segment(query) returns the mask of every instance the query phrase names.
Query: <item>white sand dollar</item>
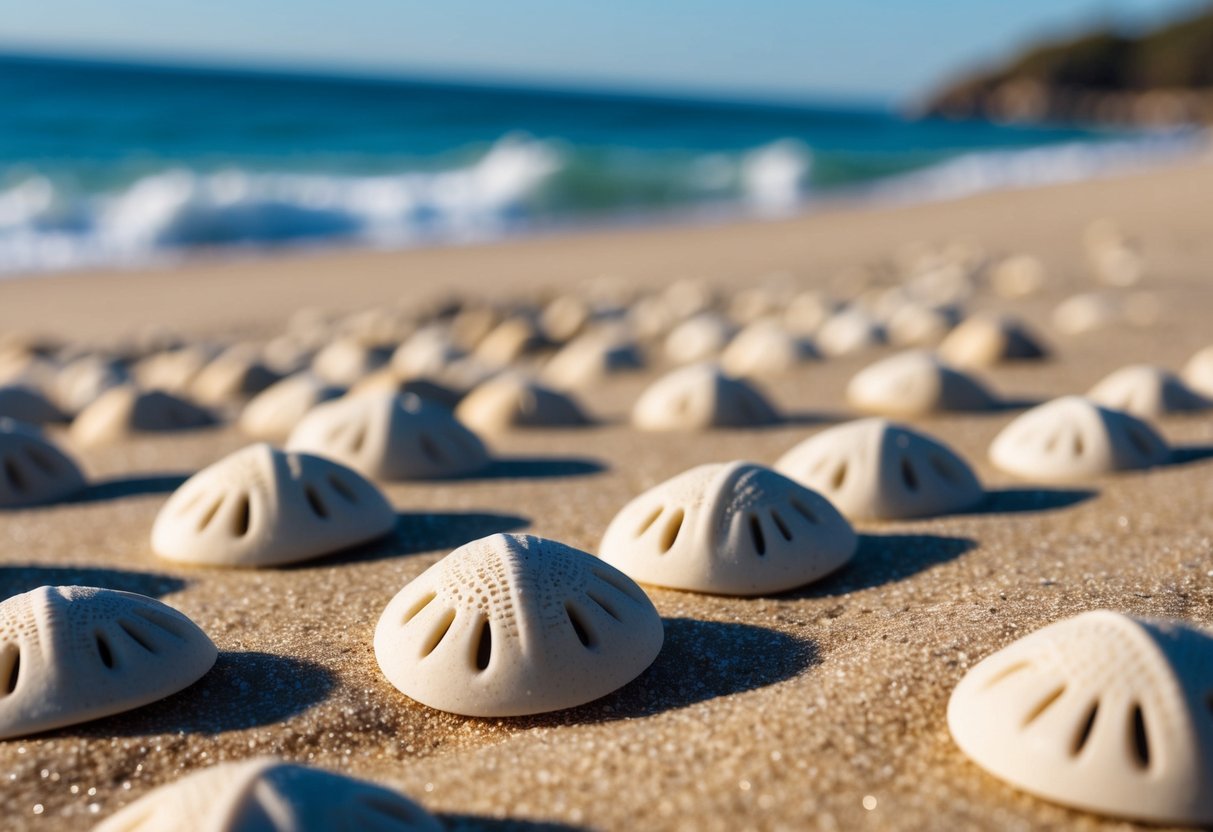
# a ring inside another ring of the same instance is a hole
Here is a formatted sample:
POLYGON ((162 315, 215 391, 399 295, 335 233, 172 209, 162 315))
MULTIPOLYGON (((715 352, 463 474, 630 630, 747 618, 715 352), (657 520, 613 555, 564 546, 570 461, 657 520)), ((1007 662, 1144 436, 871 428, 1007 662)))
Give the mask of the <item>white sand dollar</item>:
POLYGON ((1020 298, 1034 294, 1044 287, 1048 274, 1042 262, 1037 258, 1028 254, 1017 254, 1005 258, 991 266, 988 274, 989 284, 996 294, 1004 298, 1020 298))
POLYGON ((1206 396, 1213 397, 1213 344, 1197 352, 1185 365, 1182 372, 1183 379, 1196 391, 1206 396))
POLYGON ((571 389, 587 386, 609 375, 639 369, 644 366, 644 358, 632 337, 618 327, 607 327, 586 332, 570 341, 544 365, 542 373, 544 380, 558 388, 571 389))
POLYGON ((978 380, 966 373, 943 363, 926 351, 910 351, 889 357, 867 367, 856 374, 848 385, 846 395, 851 405, 864 412, 895 416, 914 416, 940 412, 989 410, 998 406, 998 400, 978 380))
POLYGON ((849 523, 819 494, 770 469, 752 463, 734 462, 697 466, 641 494, 626 505, 610 523, 600 545, 599 556, 637 581, 663 587, 726 595, 753 595, 784 592, 820 579, 847 563, 856 551, 857 538, 849 523))
POLYGON ((949 447, 919 431, 875 417, 832 427, 795 445, 775 463, 775 469, 827 497, 845 516, 855 519, 901 519, 941 515, 967 510, 981 503, 986 493, 968 464, 949 447))
POLYGON ((1047 402, 1019 416, 997 435, 989 449, 990 460, 1002 470, 1025 478, 1059 481, 1080 479, 1123 470, 1143 469, 1168 462, 1170 451, 1165 441, 1147 424, 1129 414, 1103 407, 1084 397, 1068 396, 1047 402))
POLYGON ((341 389, 327 384, 308 372, 300 372, 276 382, 257 394, 244 406, 239 419, 239 427, 246 434, 254 438, 275 441, 285 440, 301 419, 316 405, 336 398, 344 393, 341 389))
POLYGON ((739 332, 729 343, 721 355, 721 366, 729 374, 740 377, 776 376, 788 373, 814 357, 814 351, 807 341, 788 332, 779 324, 769 320, 762 320, 750 324, 739 332))
POLYGON ((98 355, 93 354, 83 356, 65 365, 56 376, 54 390, 57 403, 69 412, 76 413, 88 406, 106 391, 129 381, 129 375, 122 364, 114 360, 98 355))
POLYGON ((0 602, 0 739, 23 736, 126 711, 159 700, 192 684, 211 668, 218 656, 214 644, 187 616, 156 600, 132 593, 78 586, 54 587, 44 586, 0 602))
POLYGON ((246 398, 259 392, 281 377, 263 361, 259 349, 249 344, 237 344, 229 348, 209 362, 197 375, 191 383, 189 388, 194 398, 205 404, 217 405, 246 398))
POLYGON ((1092 292, 1075 295, 1061 302, 1054 310, 1052 316, 1053 328, 1066 335, 1078 335, 1111 327, 1126 322, 1126 312, 1123 299, 1119 296, 1105 292, 1092 292))
POLYGON ((7 418, 33 425, 38 425, 64 421, 65 417, 62 411, 42 392, 32 387, 18 384, 0 386, 0 418, 7 418))
POLYGON ((490 456, 479 438, 455 419, 449 410, 410 394, 400 395, 383 392, 370 392, 321 404, 308 413, 291 434, 287 448, 330 457, 370 477, 385 480, 430 479, 464 475, 479 471, 489 466, 490 456))
POLYGON ((238 762, 226 762, 196 771, 157 789, 121 809, 97 826, 94 832, 329 832, 333 830, 374 830, 378 832, 441 832, 442 826, 430 813, 395 791, 329 771, 287 763, 266 757, 238 762))
POLYGON ((191 384, 216 355, 215 349, 206 344, 195 344, 156 353, 141 360, 133 367, 133 376, 137 383, 144 388, 162 390, 175 393, 183 393, 189 390, 191 384))
POLYGON ((1038 360, 1047 357, 1048 352, 1039 339, 1021 321, 1004 315, 983 315, 971 316, 957 326, 941 343, 938 350, 940 357, 954 366, 967 368, 986 367, 1009 361, 1038 360))
POLYGON ((377 488, 356 472, 330 460, 305 454, 285 453, 265 444, 255 444, 232 454, 194 475, 171 496, 158 514, 152 529, 152 548, 159 557, 192 564, 249 567, 273 566, 321 556, 381 537, 391 531, 397 521, 393 509, 377 488))
POLYGON ((386 365, 391 355, 390 351, 363 343, 353 337, 343 337, 330 342, 317 352, 312 361, 311 368, 313 374, 328 384, 335 386, 348 387, 372 372, 386 365))
POLYGON ((1213 402, 1191 388, 1176 375, 1160 367, 1150 365, 1138 364, 1121 368, 1103 379, 1088 392, 1088 397, 1101 405, 1128 413, 1139 418, 1152 418, 1169 414, 1205 410, 1213 406, 1213 402))
POLYGON ((723 316, 714 313, 704 312, 688 319, 677 325, 667 336, 664 342, 664 354, 667 360, 676 365, 680 365, 703 361, 713 358, 721 352, 733 336, 734 328, 723 316))
POLYGON ((71 425, 70 434, 73 441, 82 446, 94 446, 120 441, 138 433, 189 430, 213 425, 216 421, 209 411, 172 394, 156 390, 141 390, 132 385, 123 385, 108 390, 78 415, 71 425))
POLYGON ((878 347, 885 342, 885 331, 869 313, 854 305, 843 308, 832 315, 820 326, 815 335, 815 344, 820 352, 824 355, 833 357, 853 354, 878 347))
POLYGON ((536 350, 546 343, 536 323, 527 316, 515 316, 502 321, 490 331, 477 343, 473 355, 479 362, 494 367, 504 367, 514 362, 526 354, 536 350))
POLYGON ((1009 784, 1049 800, 1093 812, 1167 824, 1213 825, 1213 791, 1208 787, 1213 766, 1213 717, 1208 706, 1213 690, 1213 637, 1180 622, 1144 620, 1101 609, 1052 624, 1017 641, 976 664, 956 686, 946 716, 954 740, 975 763, 1009 784))
POLYGON ((458 419, 472 429, 490 433, 525 427, 568 427, 588 424, 589 420, 575 400, 565 394, 546 387, 520 374, 507 373, 495 377, 476 387, 460 402, 455 412, 458 419))
POLYGON ((891 313, 885 325, 889 342, 895 345, 905 347, 927 347, 939 343, 954 327, 957 315, 953 309, 910 301, 891 313))
POLYGON ((7 419, 0 419, 0 508, 15 508, 53 503, 71 496, 82 490, 85 485, 85 477, 74 460, 30 426, 7 419))
POLYGON ((532 536, 498 534, 471 542, 450 553, 403 588, 386 607, 377 626, 373 645, 380 667, 392 685, 415 700, 444 711, 480 717, 516 716, 569 708, 597 699, 625 685, 646 669, 656 657, 664 640, 662 620, 644 592, 626 575, 586 553, 560 543, 532 536))
POLYGON ((697 364, 675 370, 655 381, 641 393, 632 410, 632 424, 639 429, 656 431, 675 430, 699 430, 714 427, 742 427, 768 425, 779 421, 779 415, 771 404, 749 383, 726 375, 714 364, 697 364))

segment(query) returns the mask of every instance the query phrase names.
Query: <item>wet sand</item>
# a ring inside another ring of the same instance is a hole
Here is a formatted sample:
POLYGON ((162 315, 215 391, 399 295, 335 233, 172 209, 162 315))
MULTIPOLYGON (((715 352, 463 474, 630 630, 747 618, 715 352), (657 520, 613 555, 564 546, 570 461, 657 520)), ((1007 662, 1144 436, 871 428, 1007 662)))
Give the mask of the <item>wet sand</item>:
MULTIPOLYGON (((653 667, 625 689, 587 706, 546 716, 504 720, 467 719, 430 710, 401 696, 378 672, 370 642, 379 613, 399 588, 456 545, 496 531, 527 531, 592 551, 612 516, 631 496, 695 464, 741 458, 770 463, 801 438, 847 415, 842 393, 850 375, 888 350, 814 363, 763 388, 796 419, 779 427, 694 434, 642 434, 619 422, 654 370, 603 382, 581 398, 607 424, 587 429, 516 433, 490 442, 502 461, 483 478, 385 487, 400 516, 395 536, 377 544, 291 568, 250 572, 182 568, 152 556, 148 534, 157 509, 185 476, 248 442, 233 426, 79 452, 97 485, 76 503, 0 514, 0 597, 45 584, 92 584, 156 595, 191 616, 221 648, 219 663, 200 683, 151 707, 36 737, 0 743, 1 809, 5 828, 82 828, 162 783, 213 762, 271 753, 396 786, 456 827, 509 828, 506 819, 560 829, 1084 829, 1129 826, 1058 808, 1004 786, 964 758, 949 738, 943 715, 949 692, 968 667, 992 651, 1051 621, 1094 607, 1213 624, 1213 420, 1207 415, 1160 420, 1158 427, 1172 443, 1190 449, 1182 463, 1066 487, 1035 488, 992 469, 985 448, 1015 412, 935 417, 914 422, 960 450, 994 493, 985 510, 926 521, 860 524, 861 552, 844 572, 786 596, 738 599, 649 590, 666 623, 666 645, 653 667)), ((1042 258, 1051 277, 1044 293, 1014 302, 979 296, 972 308, 1005 308, 1030 318, 1056 347, 1053 362, 996 368, 982 376, 1007 396, 1033 400, 1086 389, 1116 367, 1145 360, 1175 369, 1213 338, 1213 163, 1205 159, 1096 181, 916 206, 841 210, 779 222, 599 232, 470 248, 388 253, 346 252, 197 263, 175 269, 49 277, 0 283, 0 332, 35 330, 103 343, 154 325, 197 336, 269 337, 300 307, 352 311, 375 304, 445 296, 534 297, 608 273, 645 286, 693 275, 733 289, 775 270, 791 272, 802 285, 830 287, 845 268, 884 259, 908 241, 975 240, 991 253, 1029 252, 1042 258), (1081 229, 1099 215, 1111 217, 1141 242, 1149 269, 1138 289, 1155 294, 1161 311, 1155 324, 1068 337, 1050 331, 1047 314, 1064 296, 1095 287, 1082 258, 1081 229)))

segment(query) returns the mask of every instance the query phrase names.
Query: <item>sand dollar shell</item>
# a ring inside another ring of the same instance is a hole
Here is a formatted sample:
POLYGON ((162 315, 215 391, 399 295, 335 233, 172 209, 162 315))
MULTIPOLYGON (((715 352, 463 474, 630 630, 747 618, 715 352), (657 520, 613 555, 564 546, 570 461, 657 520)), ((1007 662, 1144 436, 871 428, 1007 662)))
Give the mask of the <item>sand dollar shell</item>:
POLYGON ((239 344, 229 348, 216 357, 200 370, 189 386, 190 391, 197 400, 206 404, 217 405, 246 398, 263 390, 280 378, 279 374, 267 365, 261 357, 260 350, 251 345, 239 344))
POLYGON ((403 693, 431 707, 459 714, 487 717, 531 714, 568 708, 600 698, 631 681, 653 663, 663 642, 663 624, 651 602, 630 578, 592 556, 558 542, 530 536, 498 534, 461 546, 404 587, 386 607, 375 632, 374 648, 380 667, 389 681, 403 693))
POLYGON ((768 425, 780 420, 773 406, 750 383, 725 375, 716 365, 698 364, 676 370, 660 378, 643 391, 632 409, 632 422, 635 427, 645 430, 697 430, 715 427, 742 427, 768 425))
POLYGON ((949 333, 940 345, 938 351, 941 358, 957 367, 986 367, 1008 361, 1039 360, 1047 357, 1048 351, 1037 337, 1019 320, 1003 315, 974 315, 964 321, 949 333))
POLYGON ((85 447, 117 442, 139 433, 181 431, 214 425, 216 419, 210 412, 186 400, 169 393, 156 390, 141 390, 131 385, 122 385, 108 390, 80 413, 71 424, 70 434, 73 442, 85 447))
POLYGON ((440 832, 442 825, 421 807, 396 792, 370 783, 319 769, 286 763, 273 758, 256 758, 248 761, 222 763, 194 772, 157 789, 117 812, 96 827, 95 832, 324 832, 341 829, 392 832, 440 832))
POLYGON ((945 365, 929 353, 922 351, 911 351, 889 357, 867 367, 853 377, 846 390, 847 400, 860 411, 895 416, 912 416, 938 412, 988 410, 997 406, 997 400, 979 381, 964 372, 945 365))
POLYGON ((18 384, 0 386, 0 417, 35 425, 64 421, 66 417, 60 409, 45 395, 35 388, 18 384))
POLYGON ((542 374, 545 381, 561 390, 583 387, 593 383, 608 375, 643 368, 645 361, 640 349, 633 338, 619 326, 591 330, 571 340, 544 365, 542 374))
POLYGON ((820 325, 815 334, 815 344, 822 354, 831 357, 853 354, 872 349, 883 344, 886 340, 884 330, 874 318, 857 306, 848 306, 834 313, 820 325))
POLYGON ((353 337, 344 337, 331 341, 316 353, 311 364, 311 372, 324 382, 334 386, 349 387, 371 373, 385 366, 391 357, 389 350, 366 344, 353 337))
POLYGON ((53 503, 78 493, 85 485, 84 475, 74 460, 30 426, 7 419, 0 419, 0 508, 11 508, 53 503))
POLYGON ((568 427, 588 424, 589 420, 575 400, 565 394, 546 387, 519 374, 507 373, 495 377, 479 385, 464 398, 456 409, 456 415, 460 421, 474 430, 489 432, 499 432, 518 427, 568 427))
POLYGON ((1196 392, 1175 375, 1159 367, 1148 365, 1132 365, 1117 370, 1098 383, 1089 391, 1088 396, 1091 400, 1110 408, 1123 411, 1139 418, 1152 418, 1173 413, 1199 411, 1213 407, 1213 402, 1196 392))
POLYGON ((775 469, 826 496, 843 514, 854 519, 899 519, 947 514, 971 508, 984 500, 984 489, 967 463, 950 448, 921 432, 878 418, 854 421, 825 430, 793 447, 776 462, 775 469))
POLYGON ((218 655, 210 639, 185 615, 153 599, 137 594, 87 587, 42 587, 0 602, 0 739, 22 736, 122 712, 159 700, 192 684, 210 669, 218 655))
POLYGON ((760 320, 745 327, 731 340, 721 356, 721 366, 729 374, 740 377, 776 376, 788 373, 814 357, 814 352, 808 342, 789 333, 780 325, 769 320, 760 320))
POLYGON ((1100 813, 1170 824, 1213 824, 1213 791, 1208 788, 1213 767, 1213 637, 1182 623, 1144 620, 1101 609, 1056 623, 1023 638, 975 665, 955 688, 948 706, 948 725, 958 746, 981 767, 1018 788, 1063 804, 1100 813))
POLYGON ((456 420, 449 410, 413 395, 398 395, 386 392, 367 392, 318 405, 296 426, 287 443, 288 449, 318 454, 335 459, 370 477, 385 480, 430 479, 457 476, 476 472, 489 466, 489 455, 479 438, 456 420))
POLYGON ((816 580, 842 567, 853 555, 858 541, 849 524, 825 498, 774 471, 750 462, 701 465, 666 481, 632 500, 611 521, 600 546, 600 557, 638 581, 664 587, 726 595, 753 595, 786 591, 816 580))
POLYGON ((1073 480, 1124 470, 1142 469, 1165 463, 1170 457, 1170 451, 1165 441, 1147 424, 1129 414, 1103 407, 1084 397, 1066 396, 1043 404, 1019 416, 996 436, 989 449, 990 460, 1004 471, 1029 479, 1056 480, 1073 480))
POLYGON ((1185 365, 1182 372, 1183 379, 1196 391, 1206 396, 1213 397, 1213 344, 1197 352, 1185 365))
POLYGON ((393 509, 377 488, 353 470, 329 460, 305 454, 285 453, 265 444, 255 444, 234 453, 194 475, 172 495, 158 514, 152 532, 152 547, 158 556, 192 564, 252 567, 277 565, 321 556, 380 537, 391 531, 397 521, 393 509))
POLYGON ((673 364, 680 365, 709 360, 717 356, 733 336, 735 328, 722 316, 715 313, 703 312, 679 324, 669 333, 664 342, 664 355, 673 364))
POLYGON ((339 397, 344 392, 339 388, 328 385, 310 373, 300 372, 276 382, 257 394, 244 406, 239 419, 239 427, 246 434, 255 438, 273 441, 284 441, 301 419, 316 405, 339 397))

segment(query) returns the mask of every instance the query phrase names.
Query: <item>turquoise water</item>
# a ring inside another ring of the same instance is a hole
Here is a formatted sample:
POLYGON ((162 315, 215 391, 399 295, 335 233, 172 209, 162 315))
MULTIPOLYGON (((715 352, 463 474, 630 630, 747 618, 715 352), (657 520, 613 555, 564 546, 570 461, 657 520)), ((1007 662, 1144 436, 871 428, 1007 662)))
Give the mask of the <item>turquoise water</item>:
POLYGON ((840 193, 921 198, 998 186, 1084 175, 1112 161, 1173 149, 1184 137, 1139 137, 1080 130, 905 120, 892 112, 857 106, 798 106, 386 80, 174 68, 0 57, 0 241, 0 273, 95 264, 133 264, 192 249, 349 244, 391 246, 468 241, 588 223, 668 216, 786 213, 840 193))

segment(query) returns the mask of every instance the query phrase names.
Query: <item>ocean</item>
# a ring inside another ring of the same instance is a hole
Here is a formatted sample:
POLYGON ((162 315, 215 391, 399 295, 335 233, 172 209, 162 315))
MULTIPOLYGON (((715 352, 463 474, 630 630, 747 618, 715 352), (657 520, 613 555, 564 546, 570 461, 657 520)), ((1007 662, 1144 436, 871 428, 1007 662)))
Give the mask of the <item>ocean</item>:
POLYGON ((1190 148, 1198 140, 1194 132, 1142 133, 907 120, 891 110, 868 106, 804 105, 269 72, 184 68, 8 56, 0 65, 0 275, 96 266, 137 266, 200 252, 246 251, 287 246, 403 246, 462 243, 600 224, 783 215, 837 199, 930 199, 986 189, 1068 179, 1190 148))

